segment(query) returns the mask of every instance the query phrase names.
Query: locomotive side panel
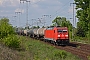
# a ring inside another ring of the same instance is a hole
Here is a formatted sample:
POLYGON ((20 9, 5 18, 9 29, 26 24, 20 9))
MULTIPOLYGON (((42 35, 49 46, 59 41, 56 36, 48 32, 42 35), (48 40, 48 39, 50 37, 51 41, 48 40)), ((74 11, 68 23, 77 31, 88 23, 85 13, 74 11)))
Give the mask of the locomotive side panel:
POLYGON ((54 34, 54 30, 45 30, 45 39, 52 40, 53 40, 54 34))

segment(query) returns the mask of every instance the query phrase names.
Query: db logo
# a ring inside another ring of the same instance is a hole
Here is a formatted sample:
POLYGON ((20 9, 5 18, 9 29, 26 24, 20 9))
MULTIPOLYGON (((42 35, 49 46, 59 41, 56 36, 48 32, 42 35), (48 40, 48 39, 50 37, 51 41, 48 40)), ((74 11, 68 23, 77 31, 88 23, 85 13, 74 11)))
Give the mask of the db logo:
POLYGON ((64 37, 63 33, 62 36, 63 37, 64 37))

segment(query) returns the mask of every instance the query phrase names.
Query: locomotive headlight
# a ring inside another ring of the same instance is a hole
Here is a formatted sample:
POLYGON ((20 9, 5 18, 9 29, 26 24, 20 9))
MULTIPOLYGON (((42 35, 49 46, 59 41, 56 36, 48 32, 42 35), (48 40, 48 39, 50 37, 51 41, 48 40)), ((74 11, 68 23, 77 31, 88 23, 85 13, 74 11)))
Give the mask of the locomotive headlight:
POLYGON ((65 37, 68 37, 68 35, 65 35, 65 37))
POLYGON ((60 37, 60 35, 57 36, 60 37))

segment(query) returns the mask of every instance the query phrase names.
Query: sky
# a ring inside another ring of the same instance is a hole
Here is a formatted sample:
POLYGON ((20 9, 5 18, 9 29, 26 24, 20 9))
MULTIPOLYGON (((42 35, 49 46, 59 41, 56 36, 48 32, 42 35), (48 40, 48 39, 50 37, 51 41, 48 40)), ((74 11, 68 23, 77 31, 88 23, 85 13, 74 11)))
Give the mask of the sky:
MULTIPOLYGON (((73 23, 73 19, 69 19, 72 18, 73 18, 73 5, 71 4, 71 7, 70 4, 71 3, 73 3, 75 1, 73 0, 27 0, 29 2, 26 2, 26 0, 22 0, 23 1, 17 0, 0 0, 0 18, 6 17, 9 18, 10 22, 10 24, 14 25, 12 26, 25 27, 27 22, 29 23, 27 24, 31 27, 32 26, 38 26, 36 25, 43 26, 48 26, 52 25, 52 21, 56 18, 55 17, 59 16, 61 17, 65 17, 69 20, 70 20, 71 23, 73 23)), ((75 16, 76 14, 76 10, 74 10, 75 15, 74 13, 75 16)))

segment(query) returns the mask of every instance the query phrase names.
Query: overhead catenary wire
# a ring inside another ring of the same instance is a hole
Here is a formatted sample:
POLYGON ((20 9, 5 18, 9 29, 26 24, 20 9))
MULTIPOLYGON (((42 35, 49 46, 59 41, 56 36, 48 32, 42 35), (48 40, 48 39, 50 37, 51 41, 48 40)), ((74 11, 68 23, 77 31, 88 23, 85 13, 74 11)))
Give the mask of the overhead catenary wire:
MULTIPOLYGON (((62 11, 64 12, 65 7, 69 6, 67 4, 69 3, 70 4, 69 2, 70 2, 71 0, 68 1, 67 3, 65 3, 65 5, 63 5, 64 6, 58 9, 53 14, 52 16, 56 15, 56 12, 58 12, 59 11, 60 12, 61 11, 62 14, 62 11), (59 10, 61 10, 59 11, 59 10)), ((38 1, 38 2, 35 3, 31 3, 31 4, 37 4, 41 2, 41 0, 38 1)))
MULTIPOLYGON (((51 17, 55 17, 56 14, 60 14, 61 15, 65 13, 65 14, 70 14, 67 12, 64 11, 65 8, 68 7, 68 4, 71 4, 69 3, 71 0, 68 1, 67 3, 64 4, 61 8, 57 9, 56 11, 49 15, 51 15, 51 17), (61 12, 59 13, 59 12, 61 12), (60 10, 60 11, 59 10, 60 10), (57 12, 57 13, 56 13, 57 12)), ((32 0, 30 4, 37 4, 41 2, 41 0, 39 0, 38 2, 35 3, 32 3, 32 0)), ((48 21, 51 21, 51 20, 48 20, 48 21)), ((70 16, 70 15, 69 16, 70 16)))
MULTIPOLYGON (((64 11, 65 7, 69 6, 67 5, 68 3, 71 4, 69 3, 71 0, 68 1, 67 3, 65 3, 65 5, 63 5, 63 7, 60 8, 54 12, 52 16, 56 15, 56 12, 58 12, 59 11, 60 12, 61 11, 61 13, 66 11, 64 11), (61 10, 60 9, 61 9, 61 10), (59 11, 60 10, 60 11, 59 11)), ((31 3, 31 4, 37 4, 41 2, 41 0, 38 1, 38 2, 35 3, 31 3)))
MULTIPOLYGON (((51 14, 51 17, 54 17, 55 15, 57 15, 57 14, 61 14, 62 16, 63 14, 69 14, 68 12, 64 11, 65 8, 68 7, 69 4, 71 4, 69 3, 71 0, 69 0, 67 3, 65 3, 65 5, 63 5, 64 6, 60 8, 57 10, 53 14, 51 14), (59 10, 60 10, 60 11, 59 10), (59 12, 58 11, 59 11, 59 12), (57 12, 57 13, 56 12, 57 12), (60 12, 60 13, 59 13, 60 12)), ((48 21, 49 22, 50 20, 48 21)), ((69 15, 70 16, 70 15, 69 15)))
MULTIPOLYGON (((69 0, 67 3, 65 3, 65 5, 63 5, 63 7, 60 8, 57 10, 53 14, 51 14, 51 17, 54 17, 55 15, 60 14, 63 15, 63 14, 70 14, 68 12, 65 11, 65 8, 68 7, 68 5, 70 5, 70 3, 69 3, 71 0, 69 0), (59 11, 60 10, 60 11, 59 11), (57 13, 56 12, 57 12, 57 13), (60 13, 59 13, 60 12, 60 13)), ((69 16, 70 16, 70 15, 69 16)))
POLYGON ((62 15, 63 12, 65 12, 64 9, 69 6, 67 4, 69 3, 70 4, 69 2, 70 2, 71 0, 69 0, 67 3, 65 3, 66 4, 61 7, 61 8, 60 8, 54 12, 54 14, 52 15, 52 18, 54 15, 61 14, 62 15), (61 12, 59 13, 59 12, 61 12), (60 10, 60 11, 59 10, 60 10), (58 11, 59 11, 59 12, 58 11), (57 12, 58 12, 58 13, 57 12))
MULTIPOLYGON (((69 6, 67 5, 69 3, 69 5, 71 4, 69 2, 72 0, 69 0, 67 3, 65 3, 65 5, 63 5, 64 6, 58 9, 58 10, 56 11, 56 13, 54 12, 55 14, 52 15, 53 18, 56 15, 59 14, 64 17, 63 14, 65 14, 66 16, 71 16, 69 12, 65 11, 65 8, 69 6), (61 9, 61 10, 60 9, 61 9), (60 10, 60 11, 59 10, 60 10), (59 11, 59 12, 58 11, 59 11), (59 13, 60 12, 60 13, 59 13)), ((70 18, 72 18, 70 17, 70 18)))

